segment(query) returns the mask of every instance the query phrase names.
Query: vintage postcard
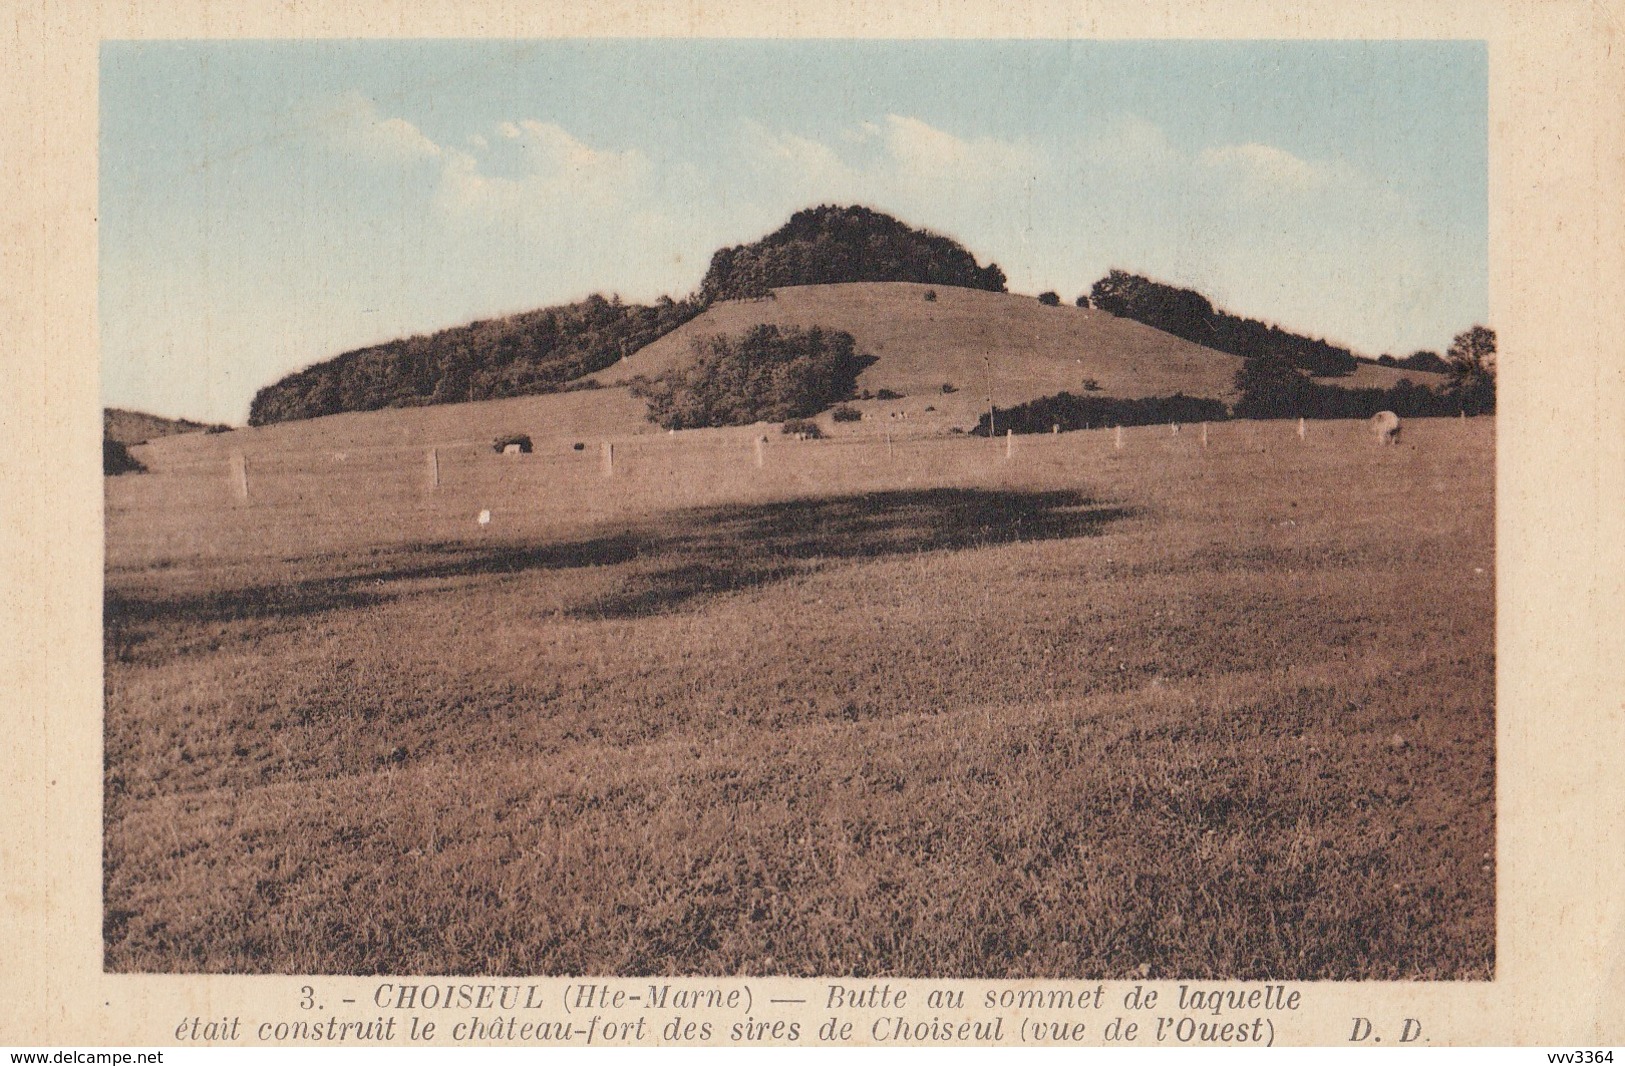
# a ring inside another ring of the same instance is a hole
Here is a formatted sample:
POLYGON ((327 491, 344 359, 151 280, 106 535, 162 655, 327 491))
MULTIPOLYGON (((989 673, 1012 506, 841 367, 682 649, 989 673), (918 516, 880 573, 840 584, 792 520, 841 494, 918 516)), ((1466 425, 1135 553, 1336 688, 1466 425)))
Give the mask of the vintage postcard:
POLYGON ((1091 8, 860 18, 819 9, 679 22, 657 14, 378 23, 359 9, 318 24, 270 10, 222 23, 99 15, 42 24, 17 55, 62 88, 25 97, 22 292, 12 446, 16 758, 8 837, 8 1044, 378 1046, 1387 1046, 1618 1043, 1625 982, 1620 813, 1619 549, 1625 481, 1620 339, 1605 327, 1621 281, 1620 78, 1607 7, 1518 4, 1292 17, 1268 5, 1207 5, 1149 22, 1091 8))

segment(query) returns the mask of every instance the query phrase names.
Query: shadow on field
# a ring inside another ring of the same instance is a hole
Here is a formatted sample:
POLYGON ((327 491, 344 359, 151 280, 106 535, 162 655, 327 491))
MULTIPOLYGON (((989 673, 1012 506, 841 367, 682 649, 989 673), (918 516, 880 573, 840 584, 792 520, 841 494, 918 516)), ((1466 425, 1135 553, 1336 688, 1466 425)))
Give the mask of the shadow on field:
POLYGON ((824 568, 828 563, 943 550, 965 550, 1023 541, 1057 540, 1092 535, 1108 522, 1127 515, 1125 509, 1102 506, 1073 491, 1028 492, 939 488, 709 508, 683 512, 649 530, 636 568, 623 589, 577 608, 576 615, 605 618, 637 617, 676 609, 695 597, 748 589, 824 568))
POLYGON ((325 612, 363 608, 414 595, 434 594, 445 589, 402 589, 400 582, 448 580, 631 564, 623 589, 572 608, 571 615, 595 618, 637 617, 676 609, 694 597, 753 588, 842 561, 1092 535, 1128 511, 1100 505, 1078 493, 939 488, 683 510, 626 531, 575 541, 533 545, 430 544, 400 550, 385 565, 293 581, 165 595, 160 590, 107 590, 104 601, 105 640, 121 660, 157 626, 264 620, 293 620, 325 612))

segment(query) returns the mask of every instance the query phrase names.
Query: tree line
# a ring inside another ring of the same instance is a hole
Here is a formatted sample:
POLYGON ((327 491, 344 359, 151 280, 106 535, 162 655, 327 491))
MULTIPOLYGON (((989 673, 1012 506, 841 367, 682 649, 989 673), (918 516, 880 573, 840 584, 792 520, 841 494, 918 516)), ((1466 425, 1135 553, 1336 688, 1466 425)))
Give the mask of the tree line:
POLYGON ((1295 334, 1255 319, 1239 317, 1214 308, 1208 299, 1196 291, 1163 284, 1115 268, 1091 287, 1089 303, 1116 316, 1129 318, 1209 348, 1250 359, 1275 358, 1320 377, 1346 375, 1357 369, 1358 361, 1351 351, 1323 340, 1295 334))
POLYGON ((1494 414, 1497 341, 1493 330, 1476 325, 1456 336, 1443 362, 1450 376, 1445 383, 1431 387, 1402 378, 1389 388, 1352 388, 1320 382, 1276 354, 1250 359, 1236 372, 1235 387, 1240 396, 1232 407, 1214 399, 1176 395, 1133 399, 1061 393, 982 415, 973 434, 1050 432, 1052 428, 1073 429, 1247 419, 1309 418, 1314 419, 1364 419, 1386 410, 1403 418, 1494 414))
POLYGON ((249 423, 259 425, 346 412, 481 400, 560 391, 575 379, 602 369, 696 317, 704 308, 692 299, 676 301, 663 297, 652 306, 627 303, 595 294, 579 302, 484 321, 347 352, 290 375, 258 391, 251 404, 249 423))

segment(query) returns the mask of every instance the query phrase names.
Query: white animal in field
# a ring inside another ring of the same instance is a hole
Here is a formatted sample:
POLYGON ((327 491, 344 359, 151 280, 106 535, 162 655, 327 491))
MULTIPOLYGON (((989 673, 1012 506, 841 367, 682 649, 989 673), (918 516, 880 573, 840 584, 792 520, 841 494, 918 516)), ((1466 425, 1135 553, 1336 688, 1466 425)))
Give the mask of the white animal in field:
POLYGON ((488 526, 491 521, 491 512, 488 510, 482 510, 477 517, 478 524, 483 528, 488 526))
POLYGON ((1388 445, 1397 444, 1401 429, 1400 421, 1397 415, 1390 411, 1381 411, 1370 419, 1370 426, 1380 445, 1388 445))

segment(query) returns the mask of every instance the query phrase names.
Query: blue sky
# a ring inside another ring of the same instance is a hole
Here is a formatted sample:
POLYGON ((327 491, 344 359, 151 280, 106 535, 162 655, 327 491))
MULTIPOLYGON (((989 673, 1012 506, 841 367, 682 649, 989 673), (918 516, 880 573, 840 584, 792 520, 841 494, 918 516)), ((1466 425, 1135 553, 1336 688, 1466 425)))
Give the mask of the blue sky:
POLYGON ((1487 319, 1487 54, 1481 42, 604 41, 516 42, 119 42, 104 44, 101 63, 101 314, 104 401, 165 414, 241 423, 254 391, 285 373, 352 347, 601 292, 639 301, 694 291, 715 247, 757 239, 803 206, 859 202, 952 237, 1005 270, 1013 292, 1059 291, 1069 301, 1114 265, 1199 289, 1225 308, 1347 344, 1363 354, 1446 348, 1453 334, 1487 319))

